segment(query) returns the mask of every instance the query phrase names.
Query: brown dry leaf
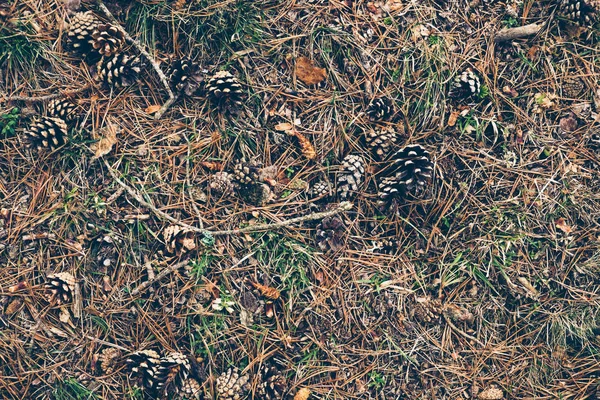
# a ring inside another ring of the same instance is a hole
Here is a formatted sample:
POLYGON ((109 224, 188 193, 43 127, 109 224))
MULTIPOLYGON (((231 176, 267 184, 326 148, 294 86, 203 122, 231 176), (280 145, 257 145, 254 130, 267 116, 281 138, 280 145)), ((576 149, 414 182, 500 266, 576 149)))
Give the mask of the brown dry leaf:
POLYGON ((5 313, 7 315, 11 315, 15 313, 20 309, 23 302, 20 298, 17 298, 10 302, 6 308, 5 313))
POLYGON ((566 116, 568 117, 561 118, 559 122, 559 126, 562 131, 566 133, 570 133, 576 131, 578 127, 578 123, 576 119, 572 116, 566 116))
POLYGON ((507 85, 503 87, 502 91, 506 94, 513 98, 517 97, 518 96, 518 92, 512 87, 507 85))
POLYGON ((275 288, 257 283, 253 282, 250 283, 259 291, 260 291, 263 296, 269 299, 274 300, 278 299, 280 296, 280 292, 275 288))
POLYGON ((325 80, 326 78, 326 70, 322 68, 315 67, 312 61, 305 57, 299 57, 296 61, 296 74, 297 78, 303 82, 308 85, 315 85, 325 80))
POLYGON ((449 117, 448 121, 447 126, 451 127, 455 126, 456 123, 460 115, 460 111, 453 111, 449 117))
POLYGON ((114 145, 118 142, 117 137, 120 130, 118 126, 109 121, 106 126, 102 131, 103 135, 98 142, 94 143, 90 147, 94 152, 92 159, 97 159, 101 157, 110 153, 114 145))
POLYGON ((148 106, 144 111, 148 114, 153 114, 157 112, 157 111, 161 109, 161 106, 159 105, 150 105, 152 106, 148 106))
POLYGON ((527 58, 531 61, 533 61, 541 47, 535 45, 531 47, 527 53, 527 58))
POLYGON ((212 171, 217 171, 222 169, 222 163, 218 162, 214 162, 204 161, 199 163, 201 164, 200 165, 212 171))
POLYGON ((556 227, 562 231, 567 234, 571 233, 573 230, 566 222, 565 218, 561 218, 563 217, 559 218, 555 221, 555 223, 556 227))
POLYGON ((314 147, 308 138, 307 138, 303 135, 297 132, 296 131, 295 136, 298 140, 301 150, 302 154, 308 159, 310 160, 315 159, 317 155, 314 147))
POLYGON ((294 397, 294 400, 308 400, 311 394, 311 393, 310 389, 306 388, 303 388, 299 390, 294 397))
POLYGON ((275 125, 274 129, 278 131, 289 132, 287 131, 292 131, 293 129, 294 128, 292 124, 288 122, 283 122, 285 123, 280 123, 276 125, 275 125))

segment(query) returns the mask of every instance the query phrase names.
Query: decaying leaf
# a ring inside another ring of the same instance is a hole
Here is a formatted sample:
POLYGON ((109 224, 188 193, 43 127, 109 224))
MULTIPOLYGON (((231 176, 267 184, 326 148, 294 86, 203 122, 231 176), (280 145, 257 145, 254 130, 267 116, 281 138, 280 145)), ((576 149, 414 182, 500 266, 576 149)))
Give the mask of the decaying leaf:
POLYGON ((157 112, 157 111, 161 109, 161 106, 159 105, 151 105, 146 108, 145 111, 148 114, 153 114, 157 112))
POLYGON ((170 225, 164 229, 163 236, 166 245, 166 249, 168 253, 182 254, 197 249, 195 233, 190 230, 177 225, 170 225))
POLYGON ((300 133, 296 132, 294 136, 296 137, 299 143, 302 154, 308 159, 310 160, 315 159, 317 155, 314 147, 310 141, 310 140, 300 133))
POLYGON ((297 78, 303 82, 308 85, 315 85, 325 80, 326 78, 326 70, 322 68, 315 67, 313 62, 309 59, 305 57, 299 57, 296 61, 296 74, 297 78))
POLYGON ((119 126, 109 121, 108 121, 105 128, 102 129, 101 133, 101 137, 99 141, 91 145, 90 148, 94 151, 94 155, 91 159, 97 159, 105 155, 109 154, 113 147, 118 141, 117 136, 120 130, 119 126))
POLYGON ((310 389, 306 388, 303 388, 299 390, 294 397, 294 400, 308 400, 311 394, 311 393, 310 389))
POLYGON ((275 288, 260 284, 259 283, 251 282, 252 285, 265 297, 269 299, 274 300, 278 299, 280 296, 280 292, 275 288))
POLYGON ((288 122, 284 122, 276 125, 274 126, 275 130, 285 132, 292 131, 294 127, 293 124, 292 124, 288 122))
POLYGON ((459 116, 460 116, 460 111, 453 111, 450 115, 448 121, 447 126, 451 127, 455 126, 459 116))
POLYGON ((201 164, 200 165, 212 171, 217 171, 222 170, 222 163, 218 162, 204 161, 199 163, 201 164))
POLYGON ((573 231, 572 227, 569 226, 564 218, 560 217, 562 218, 558 218, 555 222, 556 228, 562 231, 567 234, 571 233, 573 231))

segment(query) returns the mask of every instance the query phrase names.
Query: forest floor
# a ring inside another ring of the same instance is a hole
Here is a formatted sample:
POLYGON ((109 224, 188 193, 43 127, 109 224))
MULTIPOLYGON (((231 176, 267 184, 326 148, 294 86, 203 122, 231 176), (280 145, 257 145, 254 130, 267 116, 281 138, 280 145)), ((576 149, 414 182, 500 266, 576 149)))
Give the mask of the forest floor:
MULTIPOLYGON (((220 69, 237 77, 244 95, 236 108, 217 107, 205 94, 179 97, 159 119, 154 117, 170 95, 147 59, 135 84, 113 89, 96 82, 88 64, 67 45, 66 25, 77 2, 26 0, 0 3, 0 397, 4 399, 134 399, 161 397, 139 388, 125 359, 134 351, 152 349, 163 355, 176 350, 194 360, 193 375, 202 386, 204 398, 217 398, 217 378, 232 367, 248 377, 247 398, 259 399, 266 366, 278 372, 283 392, 278 398, 353 399, 597 399, 600 364, 600 225, 598 88, 599 30, 572 26, 559 15, 556 1, 416 1, 288 0, 104 1, 126 33, 140 43, 165 72, 172 59, 192 56, 201 67, 204 83, 220 69), (386 165, 365 146, 364 134, 384 128, 398 133, 397 148, 417 143, 430 152, 434 172, 422 194, 398 198, 382 208, 376 189, 386 165), (70 126, 67 145, 50 152, 29 147, 26 133, 37 115, 46 112, 48 101, 23 101, 13 96, 37 97, 63 94, 77 103, 78 122, 70 126), (232 172, 240 158, 258 164, 267 198, 254 204, 239 190, 220 195, 209 187, 220 171, 232 172), (333 229, 316 219, 288 220, 338 208, 339 165, 349 153, 365 159, 365 181, 347 198, 353 208, 338 212, 333 229), (448 96, 456 76, 470 68, 480 78, 481 92, 467 101, 448 96), (77 281, 66 302, 50 298, 47 284, 57 272, 69 272, 77 281), (501 43, 494 40, 500 30, 536 23, 541 27, 537 34, 501 43), (372 121, 364 111, 378 98, 391 99, 394 111, 386 120, 372 121), (99 367, 99 355, 109 347, 121 352, 110 372, 99 367), (331 183, 331 194, 314 199, 311 190, 319 182, 331 183), (184 231, 174 241, 164 234, 178 224, 184 231)), ((80 4, 104 22, 111 22, 94 0, 80 4)), ((125 52, 139 56, 137 48, 127 45, 125 52)))

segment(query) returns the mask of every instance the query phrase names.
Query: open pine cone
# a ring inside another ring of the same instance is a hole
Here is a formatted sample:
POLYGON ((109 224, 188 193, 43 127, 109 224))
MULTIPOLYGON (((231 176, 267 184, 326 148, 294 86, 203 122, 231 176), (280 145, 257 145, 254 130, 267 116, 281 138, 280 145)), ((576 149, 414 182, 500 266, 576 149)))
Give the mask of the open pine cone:
POLYGON ((54 118, 59 118, 67 122, 71 121, 76 118, 76 113, 77 105, 70 100, 65 98, 60 99, 55 99, 49 102, 47 109, 48 116, 54 118))
POLYGON ((218 196, 225 196, 233 192, 234 186, 232 180, 232 175, 224 171, 216 172, 209 177, 209 181, 208 186, 211 192, 218 196))
POLYGON ((324 218, 317 227, 317 244, 320 249, 325 252, 330 250, 334 252, 342 248, 344 244, 343 241, 346 231, 346 227, 341 218, 335 216, 324 218))
POLYGON ((126 362, 130 371, 144 388, 155 391, 157 382, 155 377, 159 363, 160 365, 160 356, 155 350, 141 350, 132 353, 127 357, 126 362))
POLYGON ((409 145, 397 151, 391 158, 391 163, 386 171, 386 175, 379 184, 379 197, 383 200, 390 200, 395 197, 401 196, 411 191, 417 192, 423 189, 432 176, 433 166, 430 160, 429 152, 419 145, 409 145))
POLYGON ((236 400, 245 398, 250 388, 249 381, 249 374, 240 375, 237 368, 229 368, 227 371, 222 373, 217 379, 215 385, 219 400, 236 400))
POLYGON ((331 195, 331 185, 327 181, 322 180, 315 182, 309 190, 308 193, 309 198, 314 199, 316 198, 325 199, 331 195))
POLYGON ((269 400, 279 400, 284 398, 283 395, 286 388, 286 379, 276 367, 263 365, 261 369, 261 381, 258 387, 257 393, 260 399, 269 400))
POLYGON ((67 30, 67 36, 70 47, 74 50, 84 55, 89 54, 92 50, 92 36, 97 27, 101 24, 98 18, 90 11, 78 13, 71 17, 67 30))
POLYGON ((241 98, 243 93, 242 88, 237 79, 229 71, 219 71, 212 77, 210 79, 207 84, 207 90, 209 95, 216 103, 221 104, 241 105, 241 98))
POLYGON ((569 21, 579 25, 583 25, 587 26, 592 25, 597 21, 599 12, 600 14, 600 0, 560 0, 559 9, 560 14, 569 21))
POLYGON ((455 78, 453 85, 450 91, 449 96, 456 99, 467 99, 478 96, 481 92, 481 86, 480 79, 471 68, 468 68, 455 78))
POLYGON ((421 322, 427 324, 434 322, 439 321, 443 311, 443 305, 439 299, 432 299, 429 297, 423 297, 419 298, 416 298, 414 308, 412 312, 415 318, 421 322))
POLYGON ((138 75, 141 70, 141 66, 139 57, 133 57, 122 53, 118 53, 113 56, 107 57, 103 57, 96 66, 96 80, 117 88, 129 86, 136 82, 138 75))
POLYGON ((155 383, 156 390, 160 393, 165 391, 170 392, 177 392, 183 385, 190 374, 191 368, 191 364, 189 358, 183 354, 178 352, 172 352, 161 358, 156 370, 155 377, 155 383))
POLYGON ((166 245, 166 249, 168 253, 180 255, 189 251, 193 251, 197 248, 195 236, 194 232, 178 225, 170 225, 165 228, 163 232, 163 236, 166 245))
POLYGON ((385 159, 388 154, 392 151, 398 140, 398 136, 394 127, 390 126, 390 127, 381 128, 371 130, 365 134, 365 140, 368 148, 369 148, 376 159, 381 160, 385 159))
POLYGON ((255 164, 246 162, 245 160, 239 160, 235 163, 233 171, 233 175, 235 182, 241 185, 247 185, 254 184, 258 182, 260 178, 260 167, 255 164))
POLYGON ((360 189, 364 181, 365 169, 365 164, 363 159, 360 155, 350 154, 343 159, 337 179, 337 193, 342 200, 345 200, 360 189))
POLYGON ((367 108, 366 113, 372 121, 380 121, 388 119, 392 115, 394 111, 394 106, 393 101, 386 97, 380 97, 372 101, 367 108))
POLYGON ((98 355, 97 360, 97 368, 99 372, 105 375, 109 375, 115 372, 116 368, 118 367, 119 361, 121 357, 121 352, 118 348, 107 347, 101 351, 98 355))
POLYGON ((200 384, 196 379, 192 378, 188 378, 183 382, 181 386, 178 390, 176 400, 195 400, 204 399, 202 388, 200 384))
POLYGON ((171 64, 166 74, 169 79, 170 84, 174 92, 190 96, 194 95, 198 91, 199 87, 203 80, 203 73, 201 70, 200 65, 190 58, 186 58, 182 59, 174 60, 171 64))
POLYGON ((70 272, 61 272, 47 275, 47 279, 44 286, 48 294, 48 300, 50 303, 55 302, 58 304, 62 304, 72 302, 76 284, 77 283, 75 278, 70 272))
POLYGON ((92 34, 91 44, 93 49, 103 56, 109 57, 120 51, 125 43, 125 36, 122 30, 115 26, 110 24, 102 24, 97 26, 97 27, 92 34))
POLYGON ((67 123, 63 119, 43 116, 33 121, 26 132, 32 146, 38 149, 42 149, 46 148, 52 150, 62 147, 66 143, 68 136, 68 130, 67 123))

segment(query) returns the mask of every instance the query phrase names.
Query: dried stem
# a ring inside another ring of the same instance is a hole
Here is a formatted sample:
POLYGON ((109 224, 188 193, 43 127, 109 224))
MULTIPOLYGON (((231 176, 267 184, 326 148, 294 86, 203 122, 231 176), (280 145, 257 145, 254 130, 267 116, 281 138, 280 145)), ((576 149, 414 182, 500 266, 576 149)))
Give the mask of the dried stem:
POLYGON ((157 111, 154 116, 155 119, 160 119, 169 107, 175 102, 177 98, 172 91, 167 78, 157 62, 145 49, 140 42, 130 36, 128 32, 124 29, 104 4, 102 0, 96 0, 97 5, 105 15, 124 35, 127 42, 132 44, 147 60, 152 66, 159 77, 161 82, 168 92, 169 98, 163 105, 160 110, 157 111))
POLYGON ((533 23, 523 26, 503 29, 497 33, 494 39, 496 43, 503 42, 534 35, 538 33, 542 29, 543 25, 533 23))
POLYGON ((6 97, 1 100, 4 102, 13 102, 17 101, 26 102, 43 102, 51 100, 62 97, 68 97, 85 91, 92 87, 92 83, 88 83, 88 84, 76 89, 71 90, 38 97, 20 96, 16 96, 6 97))

